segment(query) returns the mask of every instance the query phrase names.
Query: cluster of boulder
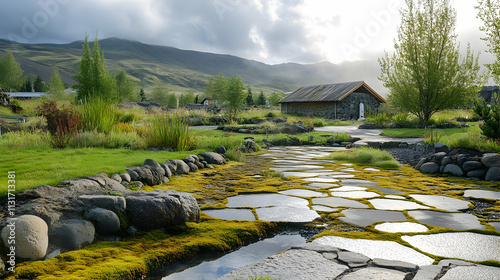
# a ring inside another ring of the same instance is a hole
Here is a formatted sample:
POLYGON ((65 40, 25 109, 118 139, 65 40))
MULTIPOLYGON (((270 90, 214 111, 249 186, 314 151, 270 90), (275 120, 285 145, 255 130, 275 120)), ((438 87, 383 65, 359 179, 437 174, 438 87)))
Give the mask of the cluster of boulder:
POLYGON ((200 215, 199 206, 193 195, 185 192, 158 189, 150 192, 129 190, 139 188, 145 185, 153 186, 168 182, 168 177, 184 175, 202 168, 213 168, 212 164, 226 164, 225 155, 213 152, 203 152, 199 156, 191 155, 182 160, 167 160, 164 165, 148 158, 142 166, 130 167, 124 174, 113 174, 110 178, 105 173, 62 181, 58 186, 41 185, 33 189, 21 191, 16 196, 15 216, 10 218, 5 210, 0 214, 2 242, 7 246, 9 237, 14 232, 16 240, 16 257, 23 260, 36 260, 53 257, 61 252, 79 249, 93 242, 95 237, 107 240, 118 240, 121 236, 132 235, 139 231, 146 231, 158 229, 171 229, 183 225, 187 222, 198 222, 200 215))
POLYGON ((423 173, 428 174, 444 173, 454 176, 482 179, 488 181, 500 181, 500 154, 496 153, 484 153, 484 154, 473 151, 451 149, 443 143, 429 143, 427 147, 422 143, 416 144, 416 149, 424 151, 433 148, 433 152, 424 157, 415 165, 415 169, 419 170, 423 173))
POLYGON ((217 129, 229 132, 233 132, 254 134, 277 134, 281 133, 286 134, 299 134, 311 132, 315 129, 312 127, 308 127, 304 126, 302 122, 299 122, 294 124, 286 124, 278 126, 275 128, 264 128, 257 126, 243 126, 245 127, 237 126, 225 126, 221 125, 217 127, 217 129))

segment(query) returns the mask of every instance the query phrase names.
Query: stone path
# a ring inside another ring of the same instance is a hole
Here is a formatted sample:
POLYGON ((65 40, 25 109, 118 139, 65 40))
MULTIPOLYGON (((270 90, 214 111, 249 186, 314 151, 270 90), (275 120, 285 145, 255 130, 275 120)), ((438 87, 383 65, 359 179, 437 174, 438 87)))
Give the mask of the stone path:
MULTIPOLYGON (((358 177, 364 172, 380 172, 376 169, 353 168, 350 164, 340 164, 320 158, 337 149, 324 147, 287 147, 270 149, 268 153, 261 156, 274 162, 274 170, 300 179, 303 183, 294 188, 274 193, 241 195, 228 198, 227 209, 203 211, 211 216, 222 219, 280 221, 307 223, 320 218, 320 213, 332 213, 345 223, 362 228, 369 226, 377 232, 402 233, 399 242, 348 238, 336 236, 324 236, 302 246, 295 247, 257 263, 249 265, 226 274, 219 279, 244 279, 255 276, 268 276, 280 279, 498 279, 500 268, 471 263, 491 260, 500 262, 500 236, 483 233, 477 230, 499 231, 500 221, 480 221, 476 215, 464 212, 475 208, 469 198, 500 200, 500 192, 476 189, 468 189, 462 192, 462 197, 419 193, 410 194, 390 188, 379 186, 377 182, 365 180, 358 177), (436 259, 455 259, 434 264, 436 259), (426 232, 436 228, 441 228, 437 231, 426 232)), ((395 172, 393 176, 405 176, 395 172)))

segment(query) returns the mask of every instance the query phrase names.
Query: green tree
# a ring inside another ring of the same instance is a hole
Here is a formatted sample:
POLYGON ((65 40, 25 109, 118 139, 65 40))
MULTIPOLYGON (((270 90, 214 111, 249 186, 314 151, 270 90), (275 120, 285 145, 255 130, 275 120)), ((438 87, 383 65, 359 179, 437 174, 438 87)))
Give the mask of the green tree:
POLYGON ((241 78, 237 75, 232 76, 227 82, 227 87, 226 91, 224 95, 224 100, 226 101, 226 105, 229 116, 229 118, 235 118, 240 110, 246 103, 246 97, 245 86, 241 78))
POLYGON ((182 107, 187 105, 185 104, 194 103, 195 98, 194 93, 192 90, 189 91, 181 94, 179 98, 179 106, 182 107))
POLYGON ((269 101, 272 106, 277 106, 279 101, 285 97, 285 94, 281 92, 273 92, 269 97, 269 101))
POLYGON ((480 27, 480 30, 486 33, 486 37, 481 39, 486 42, 489 49, 487 51, 495 56, 496 59, 493 63, 485 65, 488 69, 492 75, 496 83, 500 83, 500 60, 499 62, 500 54, 500 1, 496 0, 479 0, 479 5, 475 7, 478 11, 478 18, 482 20, 485 26, 480 27))
POLYGON ((147 98, 145 94, 144 88, 141 88, 139 93, 140 101, 143 102, 147 101, 147 98))
POLYGON ((247 88, 248 94, 246 100, 247 107, 248 106, 253 106, 254 104, 253 96, 252 95, 252 91, 250 85, 248 85, 247 88))
POLYGON ((137 97, 133 93, 136 92, 136 87, 137 87, 133 80, 128 76, 124 70, 122 70, 117 74, 116 74, 115 78, 117 86, 117 92, 119 100, 120 101, 137 101, 137 97))
POLYGON ((11 51, 7 51, 5 55, 0 58, 0 85, 4 90, 9 92, 16 91, 22 86, 23 82, 23 77, 22 79, 23 71, 21 68, 19 63, 17 63, 11 51))
POLYGON ((166 96, 166 100, 165 98, 167 108, 177 108, 178 100, 178 99, 175 93, 168 93, 166 96))
MULTIPOLYGON (((158 82, 152 90, 151 95, 150 101, 156 102, 162 105, 163 106, 167 106, 168 102, 168 97, 171 93, 169 87, 165 84, 159 83, 158 82)), ((171 103, 170 106, 172 105, 171 103)))
POLYGON ((50 80, 49 83, 47 93, 57 99, 63 99, 65 87, 59 75, 59 71, 56 69, 54 69, 50 80))
POLYGON ((30 77, 26 77, 26 78, 22 86, 19 90, 19 91, 24 92, 33 92, 33 87, 30 77))
POLYGON ((258 97, 257 101, 257 105, 262 106, 266 105, 266 99, 264 94, 263 91, 261 91, 258 97))
POLYGON ((35 92, 44 92, 46 89, 46 84, 44 80, 43 80, 41 76, 37 76, 33 84, 33 88, 35 92))
POLYGON ((223 74, 219 74, 219 75, 211 77, 207 82, 205 89, 205 92, 206 96, 212 100, 216 101, 218 106, 222 107, 224 102, 224 98, 223 96, 226 91, 228 82, 226 78, 225 78, 223 74))
POLYGON ((117 89, 116 82, 112 76, 109 73, 105 65, 104 55, 101 52, 97 38, 95 37, 93 49, 91 52, 88 41, 88 36, 86 36, 83 45, 82 59, 81 60, 78 67, 79 73, 75 75, 77 94, 77 99, 82 100, 86 100, 95 97, 103 98, 109 101, 117 102, 117 89))
POLYGON ((461 58, 459 51, 460 46, 456 42, 457 36, 454 32, 456 21, 456 12, 451 6, 449 0, 436 1, 432 0, 405 0, 408 8, 401 11, 402 20, 395 43, 395 53, 391 56, 386 52, 385 57, 379 59, 382 74, 379 78, 390 91, 389 102, 394 105, 417 116, 420 122, 428 122, 433 114, 444 109, 455 108, 466 104, 478 90, 477 85, 481 83, 482 77, 479 73, 478 55, 475 58, 468 45, 465 57, 461 58))

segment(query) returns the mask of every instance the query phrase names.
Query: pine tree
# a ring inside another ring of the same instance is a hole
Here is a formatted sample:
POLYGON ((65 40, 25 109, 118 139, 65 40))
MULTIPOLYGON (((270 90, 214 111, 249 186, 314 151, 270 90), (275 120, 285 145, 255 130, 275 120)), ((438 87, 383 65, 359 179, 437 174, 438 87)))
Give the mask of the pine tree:
POLYGON ((78 69, 78 74, 75 75, 75 80, 78 82, 75 86, 77 90, 77 99, 82 100, 88 100, 93 94, 92 68, 93 61, 92 60, 92 54, 89 45, 88 40, 88 36, 86 36, 83 45, 82 57, 79 64, 78 69))
POLYGON ((264 95, 263 91, 261 91, 258 97, 257 104, 257 105, 262 106, 266 105, 266 99, 264 95))
POLYGON ((24 71, 21 68, 19 63, 17 63, 11 51, 7 51, 5 55, 0 58, 0 86, 3 87, 4 91, 16 91, 22 86, 23 82, 22 76, 24 71))
POLYGON ((20 89, 21 92, 32 92, 33 90, 33 85, 32 85, 30 77, 27 77, 25 80, 25 81, 20 89))
POLYGON ((141 102, 143 102, 147 101, 147 100, 144 89, 142 88, 141 87, 139 94, 139 95, 141 102))
POLYGON ((33 88, 35 92, 44 92, 46 88, 46 85, 41 76, 37 76, 33 84, 33 88))
POLYGON ((253 96, 252 95, 252 91, 250 85, 248 85, 247 88, 248 94, 246 100, 247 106, 253 106, 254 104, 253 96))
POLYGON ((47 93, 53 96, 53 97, 57 99, 61 99, 64 95, 64 90, 65 88, 63 83, 59 75, 59 71, 56 69, 54 69, 50 80, 49 83, 47 93))

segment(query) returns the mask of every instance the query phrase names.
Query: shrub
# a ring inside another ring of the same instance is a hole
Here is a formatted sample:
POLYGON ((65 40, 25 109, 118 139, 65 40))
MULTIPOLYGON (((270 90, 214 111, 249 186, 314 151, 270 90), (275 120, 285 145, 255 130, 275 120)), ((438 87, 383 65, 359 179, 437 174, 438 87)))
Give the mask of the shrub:
POLYGON ((480 118, 484 120, 484 123, 480 127, 483 134, 487 137, 496 141, 500 141, 500 105, 498 95, 495 94, 495 101, 491 105, 487 105, 484 99, 475 102, 474 111, 480 118))
POLYGON ((177 114, 173 115, 162 113, 155 116, 148 127, 145 137, 149 147, 164 147, 179 150, 191 150, 194 146, 194 139, 191 138, 188 124, 182 120, 181 116, 177 114))
POLYGON ((335 141, 346 142, 349 140, 350 136, 349 134, 342 132, 337 132, 333 134, 333 138, 335 141))
POLYGON ((365 147, 361 147, 355 149, 351 151, 339 152, 335 152, 326 158, 330 159, 344 161, 362 165, 367 165, 374 166, 385 169, 396 169, 400 167, 400 165, 387 151, 371 148, 365 147))
POLYGON ((79 106, 77 108, 80 115, 80 121, 78 127, 79 130, 92 131, 96 130, 100 132, 108 134, 116 124, 120 121, 120 117, 116 105, 112 104, 101 98, 94 98, 83 103, 79 106))
POLYGON ((396 123, 407 123, 411 122, 410 117, 409 119, 409 114, 407 113, 400 112, 392 117, 392 121, 396 123))
POLYGON ((72 108, 66 107, 58 108, 56 101, 52 100, 43 102, 40 106, 36 108, 36 113, 46 118, 47 122, 47 127, 52 137, 51 140, 51 146, 58 148, 62 148, 66 147, 71 137, 76 134, 77 130, 77 125, 79 121, 79 116, 74 112, 72 108))

